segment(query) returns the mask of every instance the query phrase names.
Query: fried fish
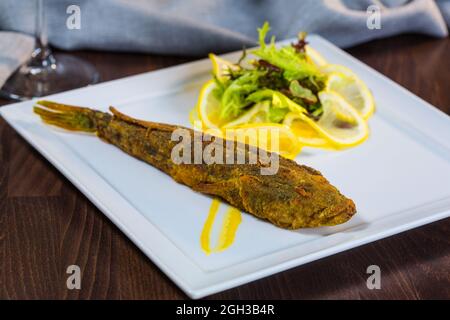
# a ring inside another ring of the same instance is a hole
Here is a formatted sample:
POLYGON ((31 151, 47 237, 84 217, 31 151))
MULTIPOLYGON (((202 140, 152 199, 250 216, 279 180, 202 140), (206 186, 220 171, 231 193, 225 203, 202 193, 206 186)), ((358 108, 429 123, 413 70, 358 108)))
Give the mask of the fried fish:
MULTIPOLYGON (((121 113, 114 108, 110 108, 111 114, 91 109, 66 105, 48 101, 38 101, 33 110, 45 123, 70 130, 96 133, 99 138, 119 148, 130 155, 150 164, 169 175, 176 181, 202 193, 218 197, 235 207, 283 228, 292 229, 337 225, 347 221, 357 212, 354 202, 344 196, 316 170, 280 156, 278 172, 272 175, 262 175, 260 171, 262 164, 258 162, 254 164, 207 164, 203 162, 198 164, 176 163, 171 158, 172 151, 178 141, 172 141, 172 133, 180 126, 137 120, 121 113)), ((236 143, 228 144, 226 140, 213 136, 211 141, 223 144, 224 148, 231 146, 238 152, 248 153, 253 152, 248 145, 236 143)), ((193 136, 195 130, 184 128, 193 136)), ((204 147, 213 142, 202 142, 204 147)))

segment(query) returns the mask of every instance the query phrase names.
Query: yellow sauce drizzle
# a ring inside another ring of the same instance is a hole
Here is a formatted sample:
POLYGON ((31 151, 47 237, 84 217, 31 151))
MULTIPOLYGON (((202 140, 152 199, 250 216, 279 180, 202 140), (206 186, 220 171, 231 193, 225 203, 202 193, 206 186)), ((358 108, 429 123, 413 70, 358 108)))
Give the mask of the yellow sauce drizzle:
POLYGON ((240 211, 234 207, 230 207, 225 214, 224 219, 222 223, 218 244, 213 248, 211 248, 210 243, 210 238, 212 227, 214 223, 221 202, 217 199, 213 199, 210 207, 208 216, 205 222, 201 235, 200 239, 201 247, 206 254, 208 255, 212 253, 220 252, 226 249, 231 246, 234 241, 238 227, 242 220, 240 211))
POLYGON ((202 249, 206 252, 205 253, 209 255, 211 253, 210 242, 210 235, 213 224, 219 208, 220 202, 219 200, 215 199, 213 199, 213 200, 210 207, 208 216, 203 228, 200 239, 202 249))

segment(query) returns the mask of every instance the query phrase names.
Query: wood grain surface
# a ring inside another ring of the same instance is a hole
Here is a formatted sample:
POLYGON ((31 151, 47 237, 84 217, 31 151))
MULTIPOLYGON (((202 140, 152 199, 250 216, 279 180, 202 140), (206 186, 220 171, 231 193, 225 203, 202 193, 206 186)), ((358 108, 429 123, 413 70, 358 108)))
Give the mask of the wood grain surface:
MULTIPOLYGON (((68 181, 0 118, 0 299, 183 299, 188 298, 68 181), (66 285, 66 267, 73 264, 81 266, 82 284, 81 290, 67 290, 66 285)), ((257 281, 208 297, 210 299, 415 299, 450 298, 450 219, 446 219, 357 248, 257 281), (380 265, 382 274, 381 290, 369 290, 366 286, 366 268, 373 264, 380 265)), ((349 49, 350 53, 448 114, 450 113, 450 40, 405 35, 383 40, 379 40, 349 49)), ((105 81, 182 63, 194 59, 134 54, 95 52, 73 52, 76 56, 86 59, 96 66, 105 81)))

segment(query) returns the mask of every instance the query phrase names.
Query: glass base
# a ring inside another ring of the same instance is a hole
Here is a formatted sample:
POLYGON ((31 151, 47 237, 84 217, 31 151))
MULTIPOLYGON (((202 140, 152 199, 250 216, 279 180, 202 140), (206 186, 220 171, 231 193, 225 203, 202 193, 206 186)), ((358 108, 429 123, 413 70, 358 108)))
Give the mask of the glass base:
POLYGON ((12 100, 21 101, 37 97, 40 97, 97 83, 99 80, 99 75, 95 68, 89 63, 78 58, 65 54, 50 54, 42 61, 37 65, 33 61, 23 66, 8 79, 0 91, 0 96, 12 100))

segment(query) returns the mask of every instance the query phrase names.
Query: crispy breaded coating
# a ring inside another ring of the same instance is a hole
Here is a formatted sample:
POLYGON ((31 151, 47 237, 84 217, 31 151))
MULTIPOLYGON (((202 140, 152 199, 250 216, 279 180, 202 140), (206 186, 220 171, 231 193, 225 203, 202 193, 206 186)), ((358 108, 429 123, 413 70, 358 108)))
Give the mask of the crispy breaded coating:
MULTIPOLYGON (((103 140, 116 146, 130 155, 148 163, 169 175, 178 182, 188 186, 196 191, 221 198, 236 208, 268 221, 280 227, 290 229, 337 225, 347 221, 356 213, 356 207, 352 200, 345 197, 316 170, 279 156, 279 170, 274 175, 261 175, 262 164, 258 161, 253 164, 212 164, 174 163, 171 157, 172 150, 178 142, 171 139, 173 131, 182 127, 133 119, 111 108, 112 114, 102 112, 86 108, 74 107, 46 101, 39 101, 38 104, 47 108, 35 107, 35 112, 47 123, 70 130, 79 131, 94 132, 103 140)), ((234 152, 243 152, 247 155, 255 150, 244 144, 234 143, 230 145, 234 152)), ((203 141, 203 148, 210 143, 221 143, 224 149, 230 148, 226 141, 213 136, 210 141, 203 141)), ((194 144, 194 133, 193 129, 183 128, 188 131, 194 144)))

